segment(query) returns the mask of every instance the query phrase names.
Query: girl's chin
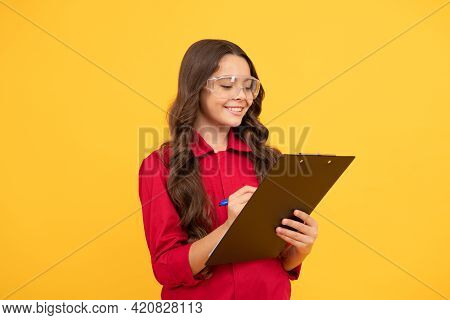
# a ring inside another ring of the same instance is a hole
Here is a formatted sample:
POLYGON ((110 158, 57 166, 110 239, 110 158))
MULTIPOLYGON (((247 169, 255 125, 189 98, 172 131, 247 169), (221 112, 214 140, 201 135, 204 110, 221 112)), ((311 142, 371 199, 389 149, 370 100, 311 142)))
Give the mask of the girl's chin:
POLYGON ((224 126, 226 126, 235 127, 240 125, 242 121, 242 118, 239 118, 235 117, 238 119, 224 119, 221 121, 219 122, 224 126))

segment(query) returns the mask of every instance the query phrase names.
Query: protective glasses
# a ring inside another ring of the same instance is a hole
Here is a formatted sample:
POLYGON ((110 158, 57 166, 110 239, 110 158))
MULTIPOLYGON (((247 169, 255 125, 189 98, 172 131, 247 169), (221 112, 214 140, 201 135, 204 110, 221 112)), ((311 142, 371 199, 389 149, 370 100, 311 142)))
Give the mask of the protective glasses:
POLYGON ((251 100, 255 99, 258 95, 260 88, 260 81, 252 76, 226 75, 222 75, 224 76, 210 78, 207 80, 206 87, 209 90, 216 96, 220 98, 229 99, 233 99, 237 97, 242 89, 245 95, 247 100, 251 100))

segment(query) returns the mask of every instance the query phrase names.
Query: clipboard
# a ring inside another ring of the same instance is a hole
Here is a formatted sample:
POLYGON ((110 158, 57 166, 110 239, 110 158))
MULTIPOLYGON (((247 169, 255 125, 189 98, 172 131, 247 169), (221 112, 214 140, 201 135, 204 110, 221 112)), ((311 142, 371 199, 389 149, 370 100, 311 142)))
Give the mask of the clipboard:
POLYGON ((263 180, 225 234, 210 253, 205 265, 210 266, 269 258, 276 258, 285 248, 286 242, 276 235, 275 228, 279 226, 295 231, 295 229, 280 223, 283 218, 293 219, 303 223, 301 219, 294 215, 293 210, 298 209, 310 214, 355 158, 355 156, 342 156, 318 154, 282 154, 263 180))

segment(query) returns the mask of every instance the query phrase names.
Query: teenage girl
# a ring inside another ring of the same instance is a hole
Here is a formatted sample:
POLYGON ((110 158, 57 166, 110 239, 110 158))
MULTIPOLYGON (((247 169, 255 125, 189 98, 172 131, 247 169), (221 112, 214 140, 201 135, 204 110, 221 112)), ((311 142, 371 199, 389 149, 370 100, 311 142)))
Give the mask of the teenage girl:
POLYGON ((267 259, 205 267, 208 256, 239 214, 281 152, 266 145, 268 130, 258 119, 262 109, 264 91, 252 61, 240 47, 230 41, 205 39, 197 42, 190 46, 183 58, 179 72, 177 96, 169 110, 169 125, 171 140, 164 143, 143 160, 139 172, 139 194, 142 206, 145 233, 155 277, 162 286, 161 299, 291 299, 291 281, 298 279, 302 263, 311 250, 318 233, 318 224, 310 215, 298 210, 294 212, 305 224, 286 218, 281 223, 294 228, 297 232, 279 226, 274 232, 286 242, 286 247, 279 257, 267 259), (228 199, 228 205, 218 205, 224 199, 228 199))

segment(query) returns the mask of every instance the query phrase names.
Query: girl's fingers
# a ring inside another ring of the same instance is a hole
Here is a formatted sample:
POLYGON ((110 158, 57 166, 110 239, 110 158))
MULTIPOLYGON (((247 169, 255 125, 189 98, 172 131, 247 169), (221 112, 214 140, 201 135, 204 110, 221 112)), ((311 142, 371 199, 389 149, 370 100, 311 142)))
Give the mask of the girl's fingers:
POLYGON ((279 227, 277 227, 276 230, 277 234, 285 236, 292 239, 293 241, 297 241, 300 242, 307 244, 311 244, 313 242, 311 237, 308 236, 298 232, 289 230, 285 228, 279 227))
POLYGON ((291 238, 279 233, 277 233, 277 237, 278 236, 285 241, 290 244, 296 246, 306 246, 306 244, 302 242, 297 241, 291 238))
POLYGON ((316 236, 315 230, 311 227, 309 226, 294 220, 290 219, 283 219, 282 222, 283 225, 286 225, 291 227, 306 235, 308 235, 314 237, 316 236))
POLYGON ((252 197, 253 193, 248 193, 244 194, 234 199, 238 202, 236 203, 247 203, 251 197, 252 197))
POLYGON ((306 224, 312 227, 317 227, 317 223, 311 216, 304 212, 299 210, 294 210, 294 214, 298 217, 302 219, 306 224))
POLYGON ((236 197, 237 196, 247 193, 252 193, 258 188, 249 185, 245 185, 245 186, 236 191, 232 196, 236 197))

